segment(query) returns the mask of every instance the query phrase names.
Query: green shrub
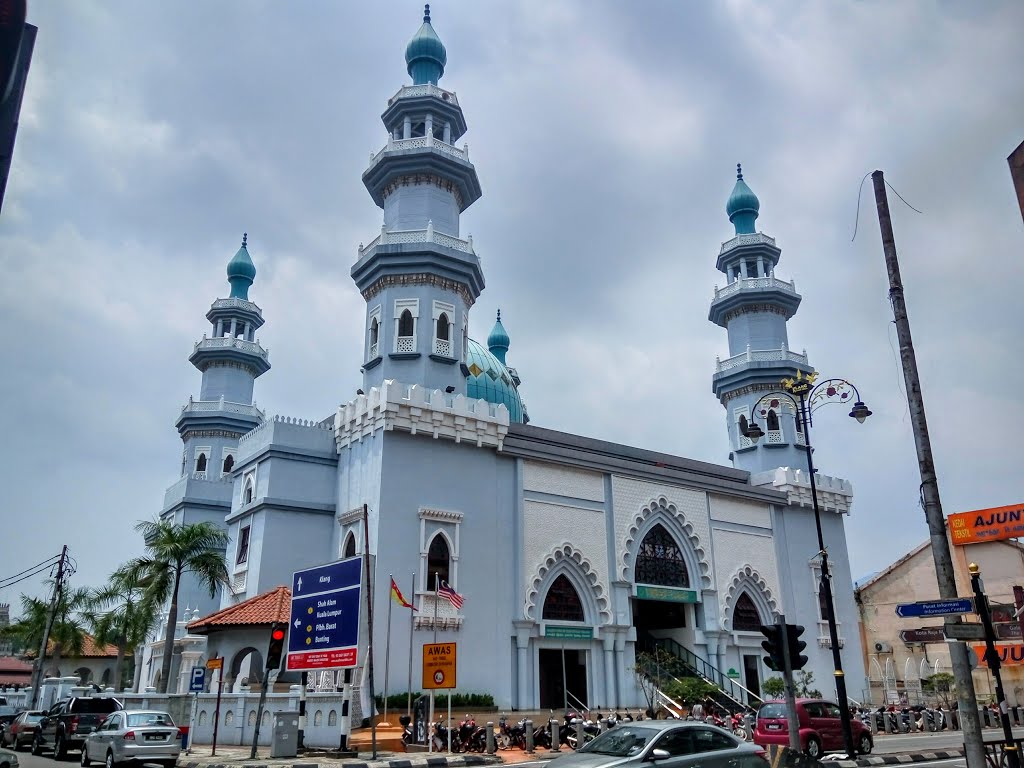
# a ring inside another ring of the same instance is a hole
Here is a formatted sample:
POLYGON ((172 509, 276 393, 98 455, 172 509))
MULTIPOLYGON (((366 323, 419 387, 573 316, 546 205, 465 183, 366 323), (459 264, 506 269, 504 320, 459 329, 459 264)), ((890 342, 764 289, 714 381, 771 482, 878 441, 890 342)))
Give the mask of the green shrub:
MULTIPOLYGON (((462 693, 456 692, 451 695, 452 708, 494 707, 494 697, 488 693, 462 693)), ((404 710, 407 705, 407 693, 389 695, 387 701, 389 710, 393 711, 404 710)), ((440 693, 435 696, 435 709, 447 709, 448 703, 448 694, 440 693)), ((379 695, 375 697, 378 710, 383 709, 384 701, 383 697, 379 695)), ((412 694, 413 703, 422 694, 418 691, 412 694)))
POLYGON ((671 680, 665 687, 664 691, 668 696, 682 704, 691 705, 701 701, 708 697, 713 695, 718 691, 717 687, 700 678, 689 677, 671 680))

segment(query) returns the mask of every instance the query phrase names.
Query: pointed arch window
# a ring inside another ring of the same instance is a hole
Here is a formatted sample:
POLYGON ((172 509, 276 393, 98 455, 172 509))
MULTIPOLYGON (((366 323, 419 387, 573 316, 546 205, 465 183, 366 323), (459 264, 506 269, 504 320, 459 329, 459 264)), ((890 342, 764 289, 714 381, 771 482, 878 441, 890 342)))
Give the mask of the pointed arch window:
POLYGON ((638 550, 634 576, 636 583, 674 587, 689 588, 690 582, 688 571, 680 547, 672 536, 661 524, 657 524, 645 536, 638 550))
POLYGON ((374 359, 378 356, 379 344, 379 321, 377 317, 373 317, 371 321, 369 332, 369 359, 374 359))
POLYGON ((779 419, 774 409, 768 411, 766 418, 766 424, 768 431, 780 431, 779 419))
POLYGON ((229 473, 232 471, 234 464, 234 460, 232 455, 228 454, 225 458, 223 462, 222 469, 222 473, 225 474, 229 473))
POLYGON ((349 532, 345 540, 345 543, 343 549, 343 558, 348 558, 356 556, 356 545, 354 533, 349 532))
POLYGON ((751 598, 746 592, 742 592, 736 602, 733 611, 732 627, 734 631, 742 631, 759 632, 762 625, 762 621, 756 606, 751 598))
POLYGON ((450 583, 450 551, 447 540, 444 535, 438 533, 432 539, 428 550, 427 565, 427 591, 434 591, 439 580, 450 583))
POLYGON ((197 458, 196 463, 196 472, 204 472, 207 470, 207 466, 208 460, 205 452, 200 452, 197 458))
POLYGON ((254 493, 254 481, 252 475, 246 478, 243 489, 242 504, 249 504, 253 501, 254 493))
POLYGON ((399 320, 399 337, 405 337, 412 336, 414 332, 414 320, 410 311, 407 309, 401 313, 399 320))
POLYGON ((450 341, 450 323, 446 313, 441 313, 437 320, 436 327, 436 338, 440 340, 450 341))
POLYGON ((560 574, 554 581, 548 591, 543 605, 542 616, 544 620, 581 622, 585 620, 583 607, 579 594, 566 575, 560 574))
POLYGON ((419 311, 419 299, 405 299, 395 301, 395 346, 394 353, 416 353, 416 328, 419 311))

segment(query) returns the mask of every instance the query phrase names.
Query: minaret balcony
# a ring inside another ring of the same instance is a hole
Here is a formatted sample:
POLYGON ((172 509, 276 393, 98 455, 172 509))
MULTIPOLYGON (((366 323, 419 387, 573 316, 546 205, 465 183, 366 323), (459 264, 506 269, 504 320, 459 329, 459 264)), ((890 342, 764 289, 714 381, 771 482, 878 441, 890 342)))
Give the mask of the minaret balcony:
POLYGON ((395 95, 388 100, 389 106, 401 99, 406 99, 428 97, 438 98, 457 107, 459 104, 455 92, 443 89, 438 86, 431 83, 403 86, 395 95))
POLYGON ((406 179, 425 176, 439 179, 450 185, 460 211, 464 211, 482 196, 482 189, 475 169, 469 158, 468 144, 461 148, 429 135, 398 139, 389 138, 385 147, 371 156, 369 165, 362 178, 365 186, 375 203, 383 209, 385 197, 399 189, 406 179))
POLYGON ((406 139, 390 140, 387 145, 370 159, 369 168, 373 168, 388 152, 429 148, 444 154, 451 156, 468 163, 469 161, 468 144, 461 149, 456 146, 434 138, 430 136, 420 136, 406 139))
POLYGON ((772 247, 777 247, 775 239, 763 233, 753 233, 751 234, 740 234, 722 243, 719 256, 723 255, 735 249, 743 246, 758 245, 768 245, 772 247))
POLYGON ((722 288, 716 286, 709 312, 709 320, 719 326, 726 327, 730 318, 739 310, 755 311, 756 307, 768 305, 781 309, 787 320, 795 314, 803 298, 795 291, 795 282, 788 282, 772 276, 739 278, 722 288))
POLYGON ((192 414, 206 414, 212 412, 220 412, 250 416, 261 422, 265 418, 265 414, 257 407, 250 404, 230 402, 223 399, 212 401, 195 401, 190 398, 189 402, 181 408, 181 415, 192 414))
POLYGON ((381 234, 366 246, 360 245, 357 251, 357 260, 361 259, 375 247, 385 245, 408 244, 434 244, 449 248, 456 251, 475 255, 472 236, 465 240, 436 231, 431 226, 426 229, 387 231, 382 229, 381 234))
POLYGON ((780 349, 760 350, 750 350, 723 360, 716 359, 715 374, 722 373, 750 363, 777 362, 793 362, 808 365, 807 355, 791 351, 785 348, 780 349))
POLYGON ((213 363, 222 362, 235 362, 251 368, 256 377, 270 369, 269 352, 257 342, 248 341, 242 338, 224 337, 204 337, 194 345, 194 350, 188 360, 201 371, 213 363))
POLYGON ((262 318, 262 312, 259 306, 252 302, 243 299, 231 297, 233 298, 220 298, 214 301, 210 310, 235 309, 252 313, 262 318))
POLYGON ((714 294, 714 300, 716 301, 741 291, 750 290, 777 289, 799 297, 795 289, 795 281, 790 282, 771 276, 766 277, 740 278, 721 289, 716 287, 714 294))

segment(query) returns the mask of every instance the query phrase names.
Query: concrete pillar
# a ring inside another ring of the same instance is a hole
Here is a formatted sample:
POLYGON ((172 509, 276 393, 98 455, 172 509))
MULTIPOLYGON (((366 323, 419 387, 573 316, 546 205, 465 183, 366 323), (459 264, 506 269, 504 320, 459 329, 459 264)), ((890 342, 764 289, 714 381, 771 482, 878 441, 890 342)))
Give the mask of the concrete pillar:
POLYGON ((409 139, 411 136, 411 116, 405 116, 403 124, 403 130, 402 139, 409 139))
POLYGON ((532 754, 534 751, 534 729, 532 720, 528 719, 524 722, 525 732, 525 752, 532 754))
POLYGON ((444 123, 443 134, 443 141, 447 144, 451 144, 451 125, 449 120, 444 123))
POLYGON ((744 260, 740 262, 740 276, 743 278, 748 278, 746 261, 744 260))
POLYGON ((610 633, 606 633, 603 638, 604 673, 605 675, 605 701, 607 706, 612 707, 622 704, 617 699, 615 687, 615 661, 614 657, 615 649, 615 639, 614 635, 610 633))
POLYGON ((518 679, 517 690, 517 701, 520 709, 530 709, 533 705, 531 688, 529 684, 528 643, 528 638, 517 638, 517 675, 518 679))
POLYGON ((215 337, 221 337, 223 334, 223 321, 222 317, 217 319, 214 333, 215 337))
POLYGON ((237 319, 233 318, 231 321, 230 330, 230 335, 233 339, 236 333, 237 319))
POLYGON ((428 139, 428 141, 433 139, 433 114, 427 113, 425 121, 425 134, 428 139))

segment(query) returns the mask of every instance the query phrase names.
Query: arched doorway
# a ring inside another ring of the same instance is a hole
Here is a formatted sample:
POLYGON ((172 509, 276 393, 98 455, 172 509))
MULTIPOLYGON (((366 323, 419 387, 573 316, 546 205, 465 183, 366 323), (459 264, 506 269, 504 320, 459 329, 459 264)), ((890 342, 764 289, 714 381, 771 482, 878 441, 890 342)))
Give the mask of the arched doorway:
POLYGON ((237 652, 232 661, 228 678, 231 686, 230 690, 235 693, 242 692, 244 686, 251 691, 259 691, 262 685, 263 675, 263 658, 259 651, 252 647, 246 647, 237 652))
POLYGON ((643 534, 635 553, 633 576, 635 587, 635 597, 633 601, 633 623, 637 633, 638 651, 652 651, 657 646, 677 655, 681 654, 676 645, 689 649, 693 645, 698 616, 694 606, 699 600, 699 591, 693 588, 695 584, 682 544, 665 523, 659 521, 650 526, 643 534))
MULTIPOLYGON (((564 641, 557 647, 538 648, 539 705, 542 709, 575 708, 579 706, 577 702, 588 702, 587 669, 587 650, 567 647, 564 641)), ((586 626, 585 610, 579 593, 569 577, 563 571, 552 581, 545 596, 541 613, 542 620, 556 625, 566 634, 571 634, 572 624, 578 624, 582 628, 586 626)))

